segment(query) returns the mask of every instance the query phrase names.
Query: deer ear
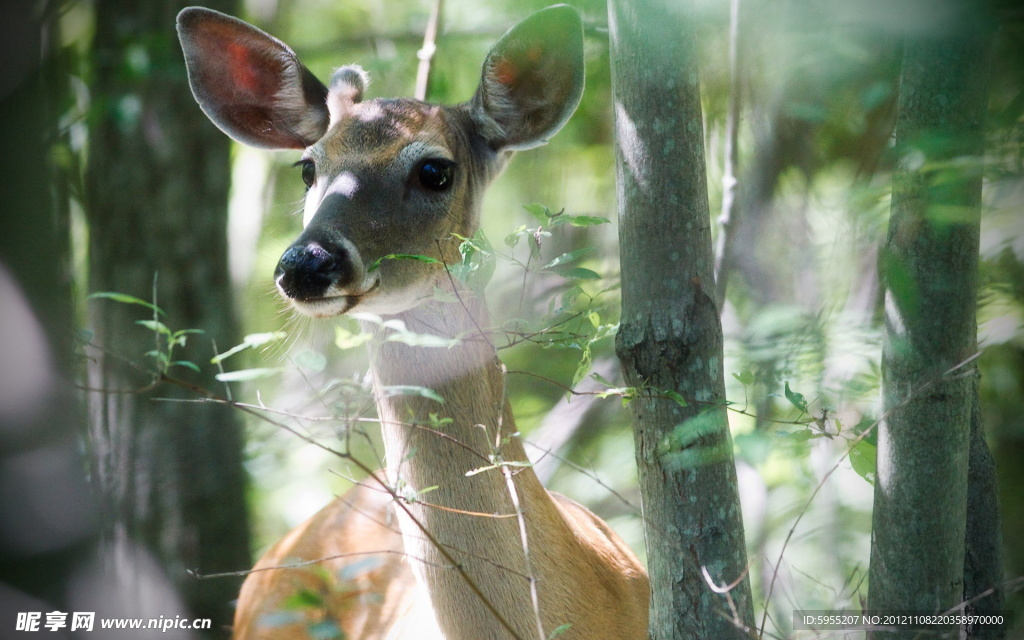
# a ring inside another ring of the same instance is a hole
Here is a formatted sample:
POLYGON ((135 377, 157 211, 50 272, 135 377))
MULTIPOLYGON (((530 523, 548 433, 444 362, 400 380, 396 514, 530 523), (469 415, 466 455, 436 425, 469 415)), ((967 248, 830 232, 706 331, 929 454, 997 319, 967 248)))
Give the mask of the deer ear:
POLYGON ((193 95, 207 116, 223 131, 236 140, 256 147, 277 149, 307 147, 323 136, 328 127, 327 88, 301 64, 293 51, 285 44, 262 31, 236 18, 206 8, 190 7, 179 12, 177 26, 193 95))
POLYGON ((471 113, 485 139, 495 149, 521 150, 541 145, 557 132, 575 111, 583 92, 584 72, 582 23, 576 10, 566 5, 557 5, 534 13, 505 34, 487 55, 483 67, 481 82, 470 104, 471 113))

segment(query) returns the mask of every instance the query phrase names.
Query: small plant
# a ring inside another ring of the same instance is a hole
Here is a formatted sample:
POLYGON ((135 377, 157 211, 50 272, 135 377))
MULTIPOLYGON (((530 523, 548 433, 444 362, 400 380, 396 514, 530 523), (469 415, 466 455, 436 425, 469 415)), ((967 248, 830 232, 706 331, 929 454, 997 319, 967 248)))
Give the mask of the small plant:
POLYGON ((187 360, 174 360, 175 349, 185 347, 189 335, 206 333, 200 329, 171 330, 160 318, 167 314, 155 304, 130 295, 114 292, 97 292, 90 295, 88 299, 106 299, 120 303, 141 306, 152 311, 152 318, 145 320, 137 320, 136 323, 154 332, 155 348, 145 353, 146 357, 152 358, 155 364, 155 373, 158 378, 166 375, 172 367, 181 366, 197 372, 201 370, 194 362, 187 360))

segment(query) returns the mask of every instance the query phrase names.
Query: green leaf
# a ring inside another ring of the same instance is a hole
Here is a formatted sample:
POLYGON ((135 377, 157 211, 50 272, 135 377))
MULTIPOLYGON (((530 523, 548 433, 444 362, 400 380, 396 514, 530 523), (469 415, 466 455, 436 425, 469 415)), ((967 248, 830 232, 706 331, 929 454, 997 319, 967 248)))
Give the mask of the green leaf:
POLYGON ((186 329, 174 332, 170 339, 171 344, 177 345, 183 347, 186 345, 188 335, 195 334, 205 334, 205 330, 195 329, 186 329))
POLYGON ((531 204, 529 205, 524 205, 524 209, 542 225, 552 227, 566 225, 570 225, 578 227, 588 227, 602 224, 606 224, 610 222, 607 218, 585 215, 568 215, 561 212, 553 212, 546 206, 539 204, 531 204))
POLYGON ((376 271, 384 260, 413 260, 428 264, 441 264, 441 261, 430 256, 415 254, 395 253, 397 254, 388 254, 381 257, 376 260, 368 267, 367 271, 370 272, 376 271))
POLYGON ((611 381, 605 378, 596 372, 591 373, 591 377, 595 380, 608 387, 612 387, 615 385, 611 381))
POLYGON ((253 368, 229 372, 221 373, 215 376, 218 381, 225 382, 230 382, 247 381, 268 378, 280 374, 283 370, 280 368, 253 368))
POLYGON ((201 368, 194 363, 190 361, 185 361, 175 361, 170 363, 170 366, 181 366, 192 370, 197 373, 201 373, 201 368))
POLYGON ((577 285, 573 285, 564 293, 561 300, 562 310, 569 309, 584 293, 583 289, 577 285))
POLYGON ((803 430, 792 432, 785 432, 781 431, 776 433, 777 436, 786 438, 788 440, 795 443, 805 442, 810 439, 815 435, 810 429, 803 429, 803 430))
POLYGON ((417 492, 417 496, 422 496, 429 493, 439 489, 439 485, 432 485, 422 489, 417 492))
POLYGON ((677 392, 673 390, 666 390, 662 392, 666 397, 674 401, 681 407, 685 407, 689 406, 687 402, 683 396, 677 392))
POLYGON ((755 380, 754 374, 750 371, 744 371, 738 374, 732 373, 733 377, 739 381, 742 385, 747 386, 754 384, 755 380))
POLYGON ((788 381, 785 384, 785 397, 797 408, 803 412, 807 412, 807 402, 805 396, 802 394, 791 390, 788 381))
POLYGON ((495 272, 496 265, 493 248, 482 231, 478 230, 471 239, 456 234, 452 234, 462 241, 458 249, 463 259, 457 264, 449 265, 448 269, 452 276, 465 283, 478 294, 482 292, 495 272))
POLYGON ((335 344, 339 349, 344 350, 361 346, 372 339, 372 334, 365 331, 352 332, 340 324, 335 326, 335 344))
POLYGON ((542 204, 534 204, 524 205, 523 208, 525 210, 542 224, 547 224, 550 217, 550 210, 542 204))
POLYGON ((429 399, 442 404, 445 402, 444 398, 432 389, 423 386, 407 385, 392 385, 383 387, 382 391, 387 395, 392 396, 410 395, 419 396, 429 399))
POLYGON ((156 350, 152 350, 145 353, 144 355, 156 359, 158 369, 165 372, 169 366, 169 355, 162 351, 156 350))
POLYGON ((440 417, 438 413, 434 412, 430 412, 428 417, 429 419, 429 424, 434 428, 439 428, 453 423, 455 419, 448 417, 440 417))
POLYGON ((601 275, 589 269, 578 267, 576 267, 557 272, 562 276, 566 278, 579 279, 602 279, 601 275))
POLYGON ((409 346, 431 348, 451 348, 461 343, 461 338, 443 338, 445 337, 417 333, 406 330, 404 331, 396 331, 387 335, 386 341, 404 344, 409 346))
POLYGON ((319 594, 309 589, 301 589, 286 598, 282 604, 282 608, 289 610, 298 610, 323 607, 324 602, 323 597, 319 594))
POLYGON ((572 216, 564 216, 568 223, 577 227, 587 227, 610 223, 610 221, 606 218, 596 216, 580 215, 576 215, 572 216))
POLYGON ((591 342, 589 342, 583 347, 583 352, 574 374, 571 387, 574 387, 589 373, 592 367, 592 355, 591 342))
POLYGON ((172 334, 171 330, 161 322, 154 320, 137 320, 136 324, 143 326, 150 330, 170 337, 172 334))
POLYGON ((851 448, 849 457, 851 465, 855 472, 871 484, 873 484, 876 476, 877 456, 877 447, 864 438, 851 448))
POLYGON ((504 242, 510 248, 516 247, 520 241, 527 233, 527 227, 524 225, 519 225, 513 232, 506 236, 504 242))
POLYGON ((545 269, 550 269, 577 261, 584 256, 594 252, 596 248, 590 247, 583 247, 583 248, 568 252, 560 255, 543 267, 545 269))
POLYGON ((243 338, 243 342, 220 354, 211 359, 211 364, 217 364, 229 357, 247 349, 259 347, 269 343, 281 340, 287 337, 287 333, 280 331, 276 332, 269 332, 248 334, 243 338))
POLYGON ((877 421, 871 417, 865 415, 852 429, 858 436, 869 429, 871 429, 865 439, 867 441, 873 446, 877 447, 878 429, 873 427, 876 425, 877 421))
POLYGON ((113 292, 94 292, 88 296, 88 299, 107 299, 121 303, 138 305, 149 309, 161 315, 167 315, 164 311, 155 305, 151 303, 131 295, 113 292))
POLYGON ((558 627, 551 632, 548 637, 548 640, 552 640, 568 631, 572 626, 572 624, 568 623, 567 624, 563 624, 558 627))

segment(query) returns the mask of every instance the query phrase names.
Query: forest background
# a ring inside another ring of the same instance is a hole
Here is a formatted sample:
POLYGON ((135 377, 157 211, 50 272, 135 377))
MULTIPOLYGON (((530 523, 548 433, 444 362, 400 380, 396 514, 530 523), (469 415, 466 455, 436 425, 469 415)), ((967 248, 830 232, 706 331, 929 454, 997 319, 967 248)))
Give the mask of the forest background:
MULTIPOLYGON (((193 103, 173 27, 180 1, 12 2, 10 24, 43 19, 27 48, 47 52, 37 83, 25 90, 30 63, 4 65, 4 259, 46 326, 57 362, 78 390, 68 393, 67 423, 78 425, 70 441, 85 449, 98 519, 82 515, 83 531, 124 545, 196 613, 222 622, 239 577, 195 578, 245 570, 255 555, 352 483, 352 468, 281 427, 285 425, 324 443, 347 441, 362 460, 379 461, 380 443, 364 421, 373 419, 363 339, 353 321, 312 322, 296 318, 272 290, 273 265, 301 227, 302 182, 292 154, 271 155, 228 143, 193 103), (273 408, 272 420, 204 400, 201 389, 245 404, 273 408), (9 98, 28 91, 31 109, 9 98), (30 137, 42 131, 51 144, 40 147, 30 137)), ((896 157, 893 138, 904 39, 927 27, 928 12, 871 2, 737 0, 740 31, 731 31, 729 2, 693 2, 711 211, 729 211, 730 233, 715 225, 728 290, 722 310, 727 388, 757 617, 767 611, 769 632, 790 636, 793 609, 858 609, 866 592, 875 456, 872 427, 880 417, 883 311, 880 249, 885 245, 896 157)), ((486 243, 466 264, 488 288, 519 426, 536 453, 537 469, 550 486, 590 506, 643 555, 628 401, 613 347, 619 312, 614 133, 606 6, 590 0, 576 2, 586 26, 587 88, 578 112, 547 146, 520 155, 488 192, 483 215, 486 243)), ((984 156, 962 157, 933 170, 984 177, 977 312, 981 411, 998 472, 1005 564, 1008 606, 1024 617, 1019 578, 1024 570, 1024 205, 1024 14, 1009 4, 995 7, 984 156)), ((371 74, 370 96, 411 96, 434 2, 220 0, 207 6, 243 17, 290 44, 321 79, 342 63, 358 62, 371 74)), ((471 97, 486 49, 510 26, 545 2, 444 1, 427 99, 451 104, 471 97)), ((31 375, 4 363, 4 384, 31 375)))

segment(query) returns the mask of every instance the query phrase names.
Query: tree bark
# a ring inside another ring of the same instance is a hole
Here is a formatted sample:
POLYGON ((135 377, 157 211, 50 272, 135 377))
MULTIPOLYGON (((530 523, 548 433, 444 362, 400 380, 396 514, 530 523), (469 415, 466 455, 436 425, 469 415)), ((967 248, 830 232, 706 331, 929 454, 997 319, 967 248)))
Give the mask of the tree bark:
POLYGON ((745 636, 753 621, 744 539, 732 447, 725 411, 722 332, 714 296, 713 258, 706 182, 699 87, 693 29, 685 10, 660 1, 637 3, 627 0, 609 1, 609 23, 615 119, 622 281, 622 318, 616 346, 628 384, 639 389, 632 406, 652 591, 650 638, 736 638, 745 636), (705 569, 717 588, 739 582, 725 595, 713 592, 702 574, 705 569), (685 404, 669 397, 686 398, 685 404))
MULTIPOLYGON (((228 273, 226 222, 230 147, 193 102, 175 32, 175 15, 187 2, 181 0, 141 3, 124 0, 101 0, 96 3, 93 98, 87 180, 87 211, 90 228, 90 291, 116 291, 150 301, 155 289, 156 303, 168 313, 161 319, 173 329, 202 328, 206 336, 193 335, 175 357, 208 366, 213 339, 221 351, 239 342, 228 273)), ((98 480, 107 500, 108 537, 115 546, 140 541, 154 553, 180 591, 194 616, 212 619, 214 630, 231 624, 230 601, 237 597, 237 579, 198 580, 187 574, 188 569, 206 573, 239 570, 250 566, 241 425, 229 408, 174 402, 154 402, 154 397, 186 398, 189 393, 164 385, 154 393, 124 392, 144 388, 151 377, 124 365, 121 358, 149 365, 142 354, 154 348, 155 333, 136 324, 153 314, 139 306, 96 300, 90 302, 90 323, 103 350, 90 363, 89 386, 114 392, 90 394, 92 442, 98 480)), ((218 384, 209 373, 192 376, 182 368, 170 371, 208 389, 218 384)), ((206 4, 231 12, 232 0, 206 4)))
MULTIPOLYGON (((939 612, 954 608, 964 598, 965 544, 972 410, 977 394, 975 365, 965 363, 976 353, 976 303, 979 242, 983 124, 987 107, 990 27, 980 18, 976 6, 962 3, 934 30, 906 40, 896 130, 900 161, 894 177, 890 226, 882 261, 885 277, 885 340, 882 354, 884 419, 880 426, 870 573, 869 609, 939 612)), ((887 639, 916 637, 915 630, 903 629, 882 634, 887 639)), ((974 446, 985 446, 977 433, 974 446)))

